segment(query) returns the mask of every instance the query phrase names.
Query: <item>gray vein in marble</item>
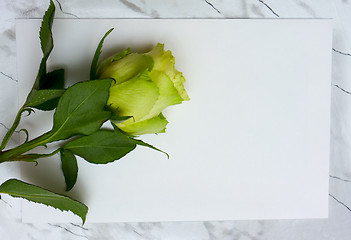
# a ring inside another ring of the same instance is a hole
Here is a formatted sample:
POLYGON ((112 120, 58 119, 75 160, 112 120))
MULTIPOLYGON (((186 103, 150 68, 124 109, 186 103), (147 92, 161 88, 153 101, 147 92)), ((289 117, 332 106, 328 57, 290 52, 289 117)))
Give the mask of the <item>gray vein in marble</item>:
POLYGON ((351 180, 341 178, 336 176, 331 175, 328 177, 335 179, 346 182, 350 182, 351 184, 351 180))
POLYGON ((21 13, 25 16, 34 16, 32 15, 36 16, 40 14, 41 13, 41 9, 34 7, 32 8, 27 10, 21 13))
POLYGON ((47 223, 51 226, 52 226, 60 228, 64 230, 73 235, 84 238, 88 239, 88 237, 83 235, 78 234, 73 232, 67 228, 59 225, 57 224, 53 224, 47 223))
POLYGON ((351 92, 348 91, 336 84, 331 84, 336 87, 342 91, 348 94, 351 94, 351 92))
POLYGON ((18 82, 18 80, 13 78, 13 77, 10 76, 0 71, 0 75, 1 74, 6 77, 12 80, 13 81, 18 82))
POLYGON ((252 231, 252 228, 247 229, 248 225, 245 223, 239 222, 222 221, 218 221, 220 222, 203 222, 203 226, 204 226, 207 233, 207 238, 205 239, 211 240, 234 239, 249 239, 253 240, 264 239, 266 239, 261 236, 265 233, 262 229, 262 222, 258 221, 259 227, 258 231, 252 231))
POLYGON ((312 16, 315 18, 317 18, 317 16, 315 12, 307 3, 303 2, 300 0, 296 0, 296 1, 300 7, 301 6, 304 9, 312 16))
MULTIPOLYGON (((145 239, 150 239, 150 238, 139 232, 136 227, 135 228, 132 224, 126 223, 125 222, 124 226, 127 227, 125 228, 130 230, 134 233, 139 236, 144 238, 145 239)), ((147 224, 139 223, 138 224, 138 228, 147 232, 151 232, 150 224, 146 223, 147 224)), ((152 237, 151 239, 153 239, 152 237)))
POLYGON ((18 4, 15 3, 10 6, 13 11, 17 17, 37 17, 42 15, 43 11, 46 7, 46 4, 32 2, 28 1, 23 1, 25 2, 17 3, 18 4))
POLYGON ((248 9, 247 5, 246 0, 242 0, 242 8, 244 17, 248 17, 249 16, 248 9))
MULTIPOLYGON (((14 53, 11 48, 9 46, 5 45, 0 45, 0 47, 1 51, 7 54, 7 56, 11 56, 11 57, 15 55, 15 51, 14 53)), ((16 40, 11 40, 14 41, 16 40)))
POLYGON ((5 203, 5 204, 11 208, 13 208, 11 204, 10 204, 6 201, 1 198, 0 199, 1 201, 5 203))
POLYGON ((89 229, 82 226, 74 223, 69 223, 74 226, 82 229, 83 230, 88 231, 89 229))
POLYGON ((149 231, 155 228, 160 229, 162 229, 163 228, 161 223, 158 222, 152 223, 151 224, 146 222, 140 222, 138 223, 137 224, 138 228, 143 229, 141 230, 149 231))
POLYGON ((11 10, 11 12, 13 12, 16 17, 37 18, 38 16, 42 16, 44 11, 46 10, 47 5, 42 3, 44 2, 43 1, 39 2, 40 1, 24 1, 20 3, 14 3, 9 6, 11 10))
POLYGON ((275 16, 280 17, 271 7, 262 0, 258 0, 258 1, 267 7, 275 16))
POLYGON ((130 9, 136 12, 143 13, 141 14, 146 14, 146 12, 141 8, 135 4, 131 2, 130 2, 127 0, 120 0, 120 2, 130 9))
POLYGON ((222 15, 222 13, 210 2, 206 0, 204 1, 209 5, 220 14, 222 15))
POLYGON ((136 229, 133 229, 133 232, 141 237, 143 237, 143 235, 139 233, 136 229))
POLYGON ((251 8, 252 12, 263 18, 264 17, 266 16, 264 14, 261 10, 261 8, 255 5, 251 5, 251 8))
POLYGON ((160 18, 160 16, 158 12, 159 11, 157 11, 154 9, 152 9, 151 12, 151 16, 154 18, 160 18))
POLYGON ((239 229, 235 227, 232 228, 240 234, 240 236, 244 236, 248 238, 248 239, 255 240, 259 240, 254 236, 253 236, 247 231, 242 231, 239 229))
POLYGON ((3 34, 11 40, 13 41, 16 40, 16 37, 14 29, 9 29, 5 31, 4 32, 3 34))
POLYGON ((4 124, 0 122, 0 125, 4 127, 5 129, 9 130, 9 128, 4 124))
MULTIPOLYGON (((236 227, 232 227, 232 228, 228 230, 229 229, 225 229, 225 232, 224 230, 225 235, 230 236, 232 236, 234 240, 235 239, 241 239, 243 235, 244 235, 246 234, 242 234, 244 233, 236 227)), ((251 239, 253 238, 248 238, 251 239)))
POLYGON ((333 195, 329 193, 329 196, 335 200, 337 202, 347 209, 347 210, 351 212, 351 208, 346 205, 346 204, 339 200, 333 195))
POLYGON ((336 48, 332 48, 333 51, 342 55, 349 56, 351 56, 351 54, 349 53, 345 53, 335 49, 336 48))
POLYGON ((216 236, 214 235, 213 230, 215 228, 213 224, 209 222, 203 222, 203 224, 208 234, 209 238, 209 240, 217 240, 216 236))
POLYGON ((68 12, 63 11, 63 9, 61 3, 57 0, 55 0, 57 3, 61 12, 64 14, 72 16, 79 19, 80 18, 76 15, 68 12))

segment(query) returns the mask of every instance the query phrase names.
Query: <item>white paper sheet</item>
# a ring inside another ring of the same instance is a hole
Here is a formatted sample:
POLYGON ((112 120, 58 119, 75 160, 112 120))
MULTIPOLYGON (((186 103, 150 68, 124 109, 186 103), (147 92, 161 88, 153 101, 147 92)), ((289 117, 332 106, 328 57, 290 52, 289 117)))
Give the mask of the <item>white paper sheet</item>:
MULTIPOLYGON (((163 154, 141 146, 121 160, 107 165, 92 165, 79 158, 79 175, 77 184, 69 195, 84 202, 89 208, 87 222, 172 221, 270 219, 323 218, 328 217, 328 182, 330 115, 331 38, 331 20, 241 20, 225 19, 207 20, 165 19, 161 20, 141 19, 136 20, 108 19, 70 20, 55 20, 53 29, 55 46, 49 61, 49 69, 65 67, 68 84, 88 78, 90 64, 98 42, 107 30, 114 26, 114 32, 106 39, 103 49, 103 57, 129 47, 135 51, 148 51, 158 42, 164 43, 166 49, 171 49, 176 60, 176 67, 187 77, 186 85, 191 101, 170 108, 164 113, 170 122, 166 134, 144 136, 144 140, 169 153, 170 160, 163 154)), ((41 57, 38 35, 40 20, 18 19, 17 23, 18 68, 20 103, 24 102, 26 96, 34 81, 41 57)), ((36 168, 31 164, 23 164, 23 179, 55 191, 64 192, 64 180, 60 169, 59 156, 40 161, 36 168)), ((23 201, 23 222, 66 222, 79 221, 79 217, 43 206, 23 201)), ((22 126, 28 128, 31 138, 51 128, 51 117, 42 118, 42 113, 38 113, 25 119, 22 126)))

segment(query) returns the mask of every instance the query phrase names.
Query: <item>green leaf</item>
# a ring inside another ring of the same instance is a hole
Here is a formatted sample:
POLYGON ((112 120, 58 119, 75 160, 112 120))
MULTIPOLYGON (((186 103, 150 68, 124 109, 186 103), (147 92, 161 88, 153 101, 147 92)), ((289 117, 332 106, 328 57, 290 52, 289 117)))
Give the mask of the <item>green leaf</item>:
MULTIPOLYGON (((39 87, 41 90, 46 89, 53 89, 62 90, 64 89, 64 69, 58 69, 53 71, 46 74, 44 78, 46 79, 42 81, 40 86, 39 87)), ((61 95, 56 97, 52 97, 52 99, 48 99, 44 102, 39 105, 37 105, 34 107, 40 110, 49 111, 55 109, 61 96, 61 95)), ((63 90, 62 92, 63 95, 63 90)))
POLYGON ((26 183, 16 179, 10 179, 3 183, 0 187, 0 193, 8 194, 14 197, 19 198, 23 198, 33 202, 44 204, 61 210, 62 211, 70 211, 77 215, 82 219, 83 223, 85 222, 88 209, 85 205, 64 195, 57 194, 37 186, 26 183))
POLYGON ((57 103, 56 104, 56 105, 52 102, 50 103, 51 100, 56 100, 58 103, 58 99, 62 96, 65 91, 66 90, 58 89, 45 89, 43 90, 34 90, 31 98, 30 101, 26 103, 27 108, 28 107, 33 107, 42 110, 51 110, 55 108, 56 107, 57 103), (54 104, 54 106, 50 105, 50 107, 49 104, 54 104))
MULTIPOLYGON (((33 101, 37 101, 37 92, 35 91, 46 89, 63 89, 64 85, 64 70, 62 69, 55 70, 49 73, 46 73, 46 63, 49 56, 54 46, 53 41, 52 30, 52 26, 54 18, 55 12, 55 8, 54 3, 50 0, 50 5, 43 18, 39 34, 42 53, 43 51, 43 56, 41 61, 36 79, 32 89, 27 98, 26 103, 27 106, 33 106, 33 101)), ((39 105, 35 105, 36 108, 43 110, 51 110, 55 108, 58 102, 58 97, 49 99, 39 105)))
POLYGON ((164 153, 167 157, 169 160, 169 154, 164 151, 161 150, 157 148, 152 145, 142 141, 142 140, 131 138, 136 144, 147 147, 160 152, 164 153))
POLYGON ((61 97, 54 115, 54 119, 53 128, 51 132, 50 141, 66 139, 74 135, 88 135, 98 130, 105 121, 109 119, 111 113, 104 110, 108 98, 110 85, 112 80, 108 79, 103 80, 95 80, 80 82, 67 89, 65 93, 61 97))
POLYGON ((89 162, 97 164, 105 164, 116 160, 121 158, 134 149, 135 149, 136 145, 130 138, 123 134, 110 130, 100 130, 88 136, 84 136, 70 142, 63 147, 69 150, 75 154, 83 158, 89 162))
POLYGON ((53 47, 53 43, 52 32, 51 30, 55 12, 55 8, 54 4, 51 0, 50 3, 48 10, 45 12, 40 30, 40 34, 39 32, 40 38, 41 48, 44 55, 44 57, 49 55, 53 47))
POLYGON ((97 79, 96 74, 97 70, 98 62, 101 52, 102 47, 105 39, 114 29, 115 28, 111 28, 108 32, 106 32, 102 39, 101 39, 99 44, 95 52, 92 62, 90 72, 90 80, 97 79))
MULTIPOLYGON (((169 160, 169 154, 157 148, 152 145, 145 142, 141 140, 137 139, 134 138, 129 136, 132 141, 136 144, 138 145, 147 147, 152 149, 163 153, 166 154, 166 155, 169 160)), ((111 123, 113 127, 115 132, 118 134, 123 134, 119 128, 113 123, 111 123)))
POLYGON ((61 149, 60 152, 62 166, 62 170, 65 178, 66 186, 66 191, 68 191, 72 189, 76 182, 78 173, 78 167, 76 158, 74 154, 69 150, 65 149, 61 149))
POLYGON ((47 10, 44 15, 39 34, 42 52, 43 52, 43 57, 40 64, 37 76, 32 89, 27 98, 26 103, 30 101, 33 96, 33 90, 39 90, 39 86, 42 85, 44 80, 45 80, 46 70, 46 63, 49 56, 53 48, 53 43, 52 30, 51 32, 54 17, 55 13, 55 8, 54 3, 50 0, 50 4, 48 9, 47 10))
POLYGON ((46 154, 34 154, 36 153, 24 154, 19 156, 13 159, 13 161, 21 161, 32 162, 36 162, 37 159, 41 158, 50 157, 54 155, 59 152, 60 149, 58 149, 50 153, 46 154))
POLYGON ((56 69, 46 74, 44 78, 46 79, 40 84, 39 89, 63 89, 64 87, 64 69, 56 69))

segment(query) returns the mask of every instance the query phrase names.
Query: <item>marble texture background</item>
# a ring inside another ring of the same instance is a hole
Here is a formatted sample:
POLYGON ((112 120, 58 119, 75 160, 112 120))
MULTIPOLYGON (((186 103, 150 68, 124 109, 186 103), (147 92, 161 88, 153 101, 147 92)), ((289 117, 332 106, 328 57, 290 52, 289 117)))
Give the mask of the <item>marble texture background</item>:
MULTIPOLYGON (((333 239, 342 240, 350 239, 351 231, 351 92, 351 1, 345 0, 336 0, 332 1, 324 0, 288 0, 284 1, 272 0, 187 0, 58 0, 54 0, 57 7, 56 17, 61 18, 330 18, 334 18, 332 78, 331 141, 330 172, 330 188, 329 219, 307 220, 235 221, 213 222, 180 222, 158 223, 120 223, 88 224, 81 226, 74 224, 23 224, 20 219, 19 201, 4 197, 0 202, 0 239, 20 240, 29 239, 81 239, 102 240, 106 239, 139 240, 179 239, 186 240, 225 240, 229 239, 252 240, 308 239, 329 240, 333 239)), ((48 0, 0 0, 0 88, 5 89, 11 94, 4 96, 0 95, 0 138, 5 135, 7 127, 11 125, 17 109, 17 90, 18 81, 16 77, 16 51, 15 18, 41 18, 48 5, 48 0)), ((18 165, 5 163, 0 167, 0 182, 19 175, 18 165)), ((18 140, 14 138, 12 144, 18 140)))

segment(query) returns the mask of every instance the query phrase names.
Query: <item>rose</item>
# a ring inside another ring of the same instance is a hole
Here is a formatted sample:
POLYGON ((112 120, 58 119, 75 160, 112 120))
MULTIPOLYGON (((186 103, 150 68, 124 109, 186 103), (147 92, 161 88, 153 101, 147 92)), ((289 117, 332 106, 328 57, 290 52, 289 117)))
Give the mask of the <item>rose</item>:
POLYGON ((150 133, 160 133, 164 132, 168 122, 161 112, 168 106, 182 103, 185 100, 190 100, 184 87, 185 79, 181 73, 175 69, 175 61, 174 57, 170 51, 164 51, 164 44, 158 44, 150 52, 142 54, 138 53, 131 53, 130 48, 124 51, 116 54, 101 62, 98 69, 97 74, 100 79, 111 78, 115 80, 110 87, 109 98, 107 104, 110 110, 119 116, 131 117, 122 123, 117 123, 117 126, 123 131, 132 135, 140 135, 150 133))

